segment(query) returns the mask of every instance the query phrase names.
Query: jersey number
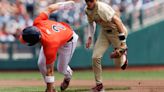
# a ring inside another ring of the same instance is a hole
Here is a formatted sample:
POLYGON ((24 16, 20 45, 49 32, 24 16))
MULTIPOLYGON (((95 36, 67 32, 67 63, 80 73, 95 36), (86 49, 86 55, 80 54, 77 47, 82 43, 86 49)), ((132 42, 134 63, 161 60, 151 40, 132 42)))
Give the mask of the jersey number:
POLYGON ((62 30, 66 30, 66 28, 62 25, 58 24, 56 25, 52 25, 52 30, 54 30, 56 32, 60 32, 62 30))

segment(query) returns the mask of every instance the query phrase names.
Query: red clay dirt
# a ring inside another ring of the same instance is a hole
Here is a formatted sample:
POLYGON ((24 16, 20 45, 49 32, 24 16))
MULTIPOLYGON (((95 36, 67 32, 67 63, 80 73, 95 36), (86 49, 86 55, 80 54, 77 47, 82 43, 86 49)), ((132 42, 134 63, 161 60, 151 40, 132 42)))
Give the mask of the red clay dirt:
MULTIPOLYGON (((104 84, 105 88, 114 88, 118 87, 119 89, 119 87, 123 88, 124 87, 129 88, 125 90, 110 90, 109 92, 164 92, 164 80, 104 80, 104 84)), ((0 80, 0 87, 21 87, 28 86, 26 87, 33 86, 43 86, 46 85, 42 82, 44 81, 32 80, 33 81, 26 80, 0 80)), ((93 87, 94 83, 94 81, 88 80, 72 80, 70 84, 70 87, 84 87, 89 89, 89 88, 93 87)), ((59 80, 55 82, 55 84, 56 86, 60 86, 61 80, 60 82, 59 80)), ((107 92, 109 91, 105 91, 107 92)))

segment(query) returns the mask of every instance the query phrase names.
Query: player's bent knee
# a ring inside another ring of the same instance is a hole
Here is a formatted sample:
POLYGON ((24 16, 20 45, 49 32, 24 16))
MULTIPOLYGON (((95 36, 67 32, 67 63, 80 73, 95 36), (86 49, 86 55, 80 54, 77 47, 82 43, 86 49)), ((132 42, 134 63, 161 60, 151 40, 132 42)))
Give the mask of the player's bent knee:
POLYGON ((127 59, 126 55, 124 54, 119 58, 115 58, 114 61, 115 65, 118 66, 122 66, 125 62, 127 59))
POLYGON ((37 67, 41 67, 45 66, 44 62, 40 61, 38 61, 37 65, 39 66, 37 67))
POLYGON ((63 68, 59 67, 57 69, 59 73, 65 74, 65 73, 67 70, 63 68))
POLYGON ((63 73, 63 69, 59 67, 57 67, 58 72, 63 73))
POLYGON ((101 61, 101 57, 92 57, 92 59, 93 63, 97 63, 101 61))

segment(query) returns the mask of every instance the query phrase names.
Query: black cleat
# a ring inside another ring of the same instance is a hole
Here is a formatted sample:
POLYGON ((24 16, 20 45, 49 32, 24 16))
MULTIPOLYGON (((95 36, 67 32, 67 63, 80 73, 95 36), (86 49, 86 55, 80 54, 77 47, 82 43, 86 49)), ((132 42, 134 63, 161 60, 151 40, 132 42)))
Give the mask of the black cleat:
POLYGON ((71 78, 64 78, 64 79, 60 86, 61 91, 63 91, 68 88, 71 78))

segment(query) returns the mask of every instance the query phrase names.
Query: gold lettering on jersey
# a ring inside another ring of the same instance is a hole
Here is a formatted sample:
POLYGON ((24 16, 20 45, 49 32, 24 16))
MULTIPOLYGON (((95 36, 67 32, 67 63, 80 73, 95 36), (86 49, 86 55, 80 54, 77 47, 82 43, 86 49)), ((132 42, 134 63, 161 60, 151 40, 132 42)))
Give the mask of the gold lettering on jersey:
POLYGON ((66 30, 66 27, 60 24, 57 24, 56 26, 57 28, 62 30, 66 30))

